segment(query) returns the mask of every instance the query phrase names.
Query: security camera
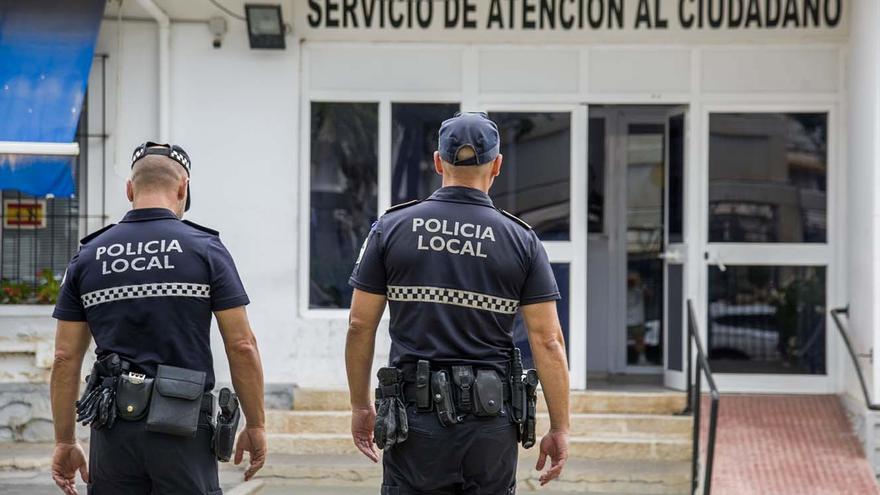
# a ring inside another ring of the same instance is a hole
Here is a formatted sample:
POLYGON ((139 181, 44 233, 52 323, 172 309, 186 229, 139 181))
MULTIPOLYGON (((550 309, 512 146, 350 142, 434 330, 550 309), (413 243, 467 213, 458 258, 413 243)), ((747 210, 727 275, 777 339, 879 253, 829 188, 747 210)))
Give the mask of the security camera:
POLYGON ((216 16, 209 19, 208 24, 209 30, 213 36, 213 47, 216 49, 220 48, 222 44, 223 38, 227 32, 227 22, 224 17, 216 16))

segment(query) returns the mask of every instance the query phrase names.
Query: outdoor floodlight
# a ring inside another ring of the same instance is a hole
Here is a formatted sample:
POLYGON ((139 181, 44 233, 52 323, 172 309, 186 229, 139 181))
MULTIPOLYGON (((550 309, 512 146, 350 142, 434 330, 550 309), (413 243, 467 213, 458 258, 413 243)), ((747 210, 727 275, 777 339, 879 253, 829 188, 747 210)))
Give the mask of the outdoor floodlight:
POLYGON ((250 48, 255 49, 285 49, 285 28, 282 17, 280 5, 264 4, 246 4, 245 8, 248 27, 248 32, 250 48))

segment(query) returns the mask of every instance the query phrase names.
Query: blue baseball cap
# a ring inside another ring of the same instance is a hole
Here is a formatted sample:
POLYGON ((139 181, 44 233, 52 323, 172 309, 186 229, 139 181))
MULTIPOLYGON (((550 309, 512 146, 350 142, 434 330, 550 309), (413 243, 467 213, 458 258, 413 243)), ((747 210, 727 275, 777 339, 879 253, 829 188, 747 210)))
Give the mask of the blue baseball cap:
POLYGON ((491 162, 498 156, 500 147, 500 138, 497 126, 484 112, 458 112, 451 118, 446 120, 442 123, 439 131, 438 150, 443 161, 456 166, 479 165, 491 162), (461 160, 457 160, 458 152, 465 147, 473 148, 474 156, 461 160))

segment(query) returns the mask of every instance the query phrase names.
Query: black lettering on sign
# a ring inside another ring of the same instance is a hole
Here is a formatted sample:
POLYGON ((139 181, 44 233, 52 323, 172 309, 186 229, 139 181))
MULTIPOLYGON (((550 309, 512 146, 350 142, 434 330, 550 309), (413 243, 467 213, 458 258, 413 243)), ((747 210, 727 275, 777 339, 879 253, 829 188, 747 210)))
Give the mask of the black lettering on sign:
POLYGON ((635 27, 637 30, 643 22, 649 30, 651 27, 651 18, 647 0, 639 0, 635 22, 635 27))
POLYGON ((809 19, 811 18, 814 27, 819 27, 820 23, 819 8, 819 0, 804 0, 804 6, 803 27, 809 27, 809 19))
POLYGON ((623 9, 624 7, 623 0, 608 0, 608 27, 610 30, 615 22, 617 28, 622 29, 624 25, 624 13, 623 9))
POLYGON ((433 0, 418 0, 416 10, 416 14, 418 19, 418 23, 421 28, 429 28, 432 22, 433 14, 433 0))
POLYGON ((502 13, 501 6, 501 0, 492 0, 489 10, 489 14, 487 22, 487 29, 493 28, 493 23, 496 23, 499 29, 504 29, 502 13))
POLYGON ((335 17, 335 13, 339 8, 339 4, 334 0, 325 0, 325 12, 326 18, 325 23, 326 27, 330 28, 334 28, 339 27, 339 19, 335 17))
POLYGON ((559 6, 559 14, 560 24, 564 30, 570 30, 574 24, 575 20, 574 14, 567 15, 566 7, 567 3, 574 3, 574 0, 567 1, 565 0, 561 0, 559 6))
POLYGON ((713 28, 719 28, 723 24, 724 12, 724 0, 708 0, 708 15, 709 25, 713 28), (717 16, 714 15, 716 12, 715 6, 717 5, 717 16))
POLYGON ((316 0, 309 0, 309 4, 310 12, 307 18, 310 27, 315 28, 319 27, 321 23, 322 17, 322 13, 320 5, 316 0))
POLYGON ((796 0, 786 0, 785 13, 783 18, 782 27, 786 27, 790 22, 794 24, 795 27, 799 27, 800 23, 799 21, 797 9, 796 0))
POLYGON ((447 28, 452 28, 456 26, 458 22, 459 14, 459 0, 445 0, 445 17, 444 26, 447 28), (450 7, 454 7, 454 11, 450 8, 450 7))
POLYGON ((555 29, 555 24, 556 16, 555 18, 556 5, 554 0, 541 0, 539 23, 540 29, 545 29, 545 25, 551 29, 555 29))
POLYGON ((761 19, 759 1, 761 0, 749 0, 745 22, 744 27, 748 28, 752 22, 756 23, 758 28, 762 27, 762 23, 761 19))
POLYGON ((470 16, 476 12, 477 6, 473 2, 476 0, 463 0, 464 4, 463 11, 463 27, 466 29, 475 29, 477 26, 477 20, 470 16))
MULTIPOLYGON (((686 14, 685 4, 685 0, 679 0, 679 6, 678 11, 680 24, 683 28, 687 29, 691 28, 694 22, 694 13, 689 10, 686 14)), ((694 4, 694 0, 687 0, 690 4, 694 4)))
POLYGON ((742 0, 728 0, 728 28, 737 28, 741 25, 743 18, 743 5, 742 0), (734 16, 734 11, 736 13, 734 16))
POLYGON ((399 15, 395 15, 395 4, 398 3, 394 0, 388 0, 388 17, 392 27, 396 29, 400 27, 403 23, 404 19, 404 16, 401 12, 399 15))
POLYGON ((375 15, 376 0, 362 0, 361 4, 364 21, 366 27, 372 27, 373 19, 374 13, 375 15))
POLYGON ((654 25, 655 29, 668 29, 668 19, 663 17, 661 10, 661 0, 655 0, 655 21, 654 25))
POLYGON ((841 0, 825 0, 824 11, 825 22, 829 27, 833 27, 837 26, 841 17, 842 11, 842 4, 841 0), (831 17, 829 10, 829 5, 833 3, 836 5, 835 10, 835 16, 831 17))
POLYGON ((535 13, 536 7, 535 5, 530 3, 530 0, 521 0, 522 4, 522 25, 523 29, 535 29, 536 25, 535 20, 529 15, 535 13))
POLYGON ((776 27, 779 23, 781 12, 781 7, 780 0, 766 0, 765 25, 768 28, 776 27), (771 16, 771 6, 775 5, 775 12, 771 16))
POLYGON ((597 29, 601 27, 604 16, 605 8, 604 0, 589 0, 587 14, 590 27, 594 29, 597 29))
POLYGON ((355 11, 357 3, 357 0, 343 0, 343 23, 342 21, 343 27, 349 27, 349 16, 351 19, 351 27, 358 28, 358 22, 355 11))

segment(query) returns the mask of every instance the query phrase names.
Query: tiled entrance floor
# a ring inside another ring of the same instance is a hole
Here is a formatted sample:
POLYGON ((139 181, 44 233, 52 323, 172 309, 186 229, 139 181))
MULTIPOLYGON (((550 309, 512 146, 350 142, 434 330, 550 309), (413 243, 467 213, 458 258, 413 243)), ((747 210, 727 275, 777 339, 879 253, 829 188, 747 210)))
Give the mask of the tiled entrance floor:
MULTIPOLYGON (((712 493, 723 495, 820 495, 843 494, 861 495, 880 494, 874 475, 846 416, 842 405, 836 396, 722 395, 721 399, 712 493)), ((704 442, 708 418, 708 403, 704 398, 702 430, 704 442)))

